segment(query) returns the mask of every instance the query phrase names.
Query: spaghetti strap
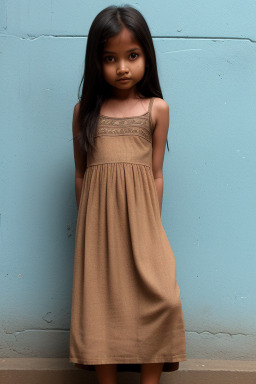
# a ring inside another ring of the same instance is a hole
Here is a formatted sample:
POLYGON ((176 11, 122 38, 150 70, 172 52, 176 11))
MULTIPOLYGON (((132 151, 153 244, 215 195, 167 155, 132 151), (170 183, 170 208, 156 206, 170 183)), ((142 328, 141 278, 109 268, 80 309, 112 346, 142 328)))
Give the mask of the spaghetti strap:
POLYGON ((150 100, 148 110, 149 113, 151 114, 152 105, 154 100, 154 98, 153 96, 150 100))

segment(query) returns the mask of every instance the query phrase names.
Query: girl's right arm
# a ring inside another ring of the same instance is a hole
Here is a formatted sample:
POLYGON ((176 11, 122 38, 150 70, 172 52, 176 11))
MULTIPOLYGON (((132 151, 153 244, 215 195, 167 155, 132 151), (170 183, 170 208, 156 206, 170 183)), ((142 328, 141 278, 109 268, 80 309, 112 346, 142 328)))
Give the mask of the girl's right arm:
POLYGON ((81 194, 82 186, 84 175, 86 168, 86 152, 82 150, 81 146, 79 144, 78 137, 79 131, 80 133, 78 119, 79 107, 79 103, 77 103, 74 108, 73 115, 72 127, 73 137, 73 149, 74 153, 75 171, 75 188, 77 207, 79 208, 81 194))

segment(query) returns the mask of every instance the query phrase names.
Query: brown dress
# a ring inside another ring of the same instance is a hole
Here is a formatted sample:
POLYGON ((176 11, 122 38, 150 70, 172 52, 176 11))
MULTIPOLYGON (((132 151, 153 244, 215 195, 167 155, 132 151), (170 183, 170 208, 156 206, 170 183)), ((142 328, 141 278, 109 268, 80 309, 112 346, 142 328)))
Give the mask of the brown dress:
POLYGON ((151 109, 154 98, 150 98, 148 112, 139 116, 124 118, 116 118, 100 115, 95 141, 96 147, 93 151, 87 154, 87 166, 83 181, 76 228, 70 336, 70 348, 69 361, 86 370, 95 370, 94 364, 117 364, 117 371, 127 371, 140 372, 142 363, 164 362, 163 371, 171 371, 179 368, 179 361, 186 360, 184 320, 180 298, 180 290, 176 280, 176 264, 173 252, 162 224, 157 192, 152 169, 152 138, 153 128, 151 114, 151 109))

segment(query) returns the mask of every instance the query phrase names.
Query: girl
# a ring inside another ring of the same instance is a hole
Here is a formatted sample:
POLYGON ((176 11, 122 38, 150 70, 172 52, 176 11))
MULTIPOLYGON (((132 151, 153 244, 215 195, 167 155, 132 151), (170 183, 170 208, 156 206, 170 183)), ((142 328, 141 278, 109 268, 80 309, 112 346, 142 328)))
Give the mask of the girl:
POLYGON ((163 186, 163 174, 162 170, 169 123, 169 106, 163 99, 158 77, 155 53, 152 39, 147 23, 139 11, 129 6, 108 6, 95 17, 89 31, 86 51, 82 93, 79 103, 74 107, 73 120, 73 134, 75 169, 75 189, 78 208, 75 248, 70 337, 70 360, 77 367, 95 371, 100 384, 117 384, 117 371, 141 372, 141 384, 158 384, 162 371, 178 370, 179 362, 186 360, 184 319, 180 299, 180 290, 176 280, 176 262, 161 221, 163 186))

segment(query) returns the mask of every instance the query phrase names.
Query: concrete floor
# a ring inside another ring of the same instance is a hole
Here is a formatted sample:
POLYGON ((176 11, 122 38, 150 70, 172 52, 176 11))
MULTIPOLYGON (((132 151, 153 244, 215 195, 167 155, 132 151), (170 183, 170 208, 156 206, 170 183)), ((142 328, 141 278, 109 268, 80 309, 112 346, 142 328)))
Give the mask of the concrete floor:
MULTIPOLYGON (((65 358, 2 358, 0 361, 0 384, 7 384, 79 384, 98 384, 95 372, 84 371, 77 368, 65 358)), ((162 373, 160 384, 201 384, 205 383, 210 384, 256 384, 256 361, 220 360, 205 360, 191 359, 181 363, 179 371, 162 373)), ((120 372, 118 375, 118 384, 139 384, 140 373, 120 372)))

